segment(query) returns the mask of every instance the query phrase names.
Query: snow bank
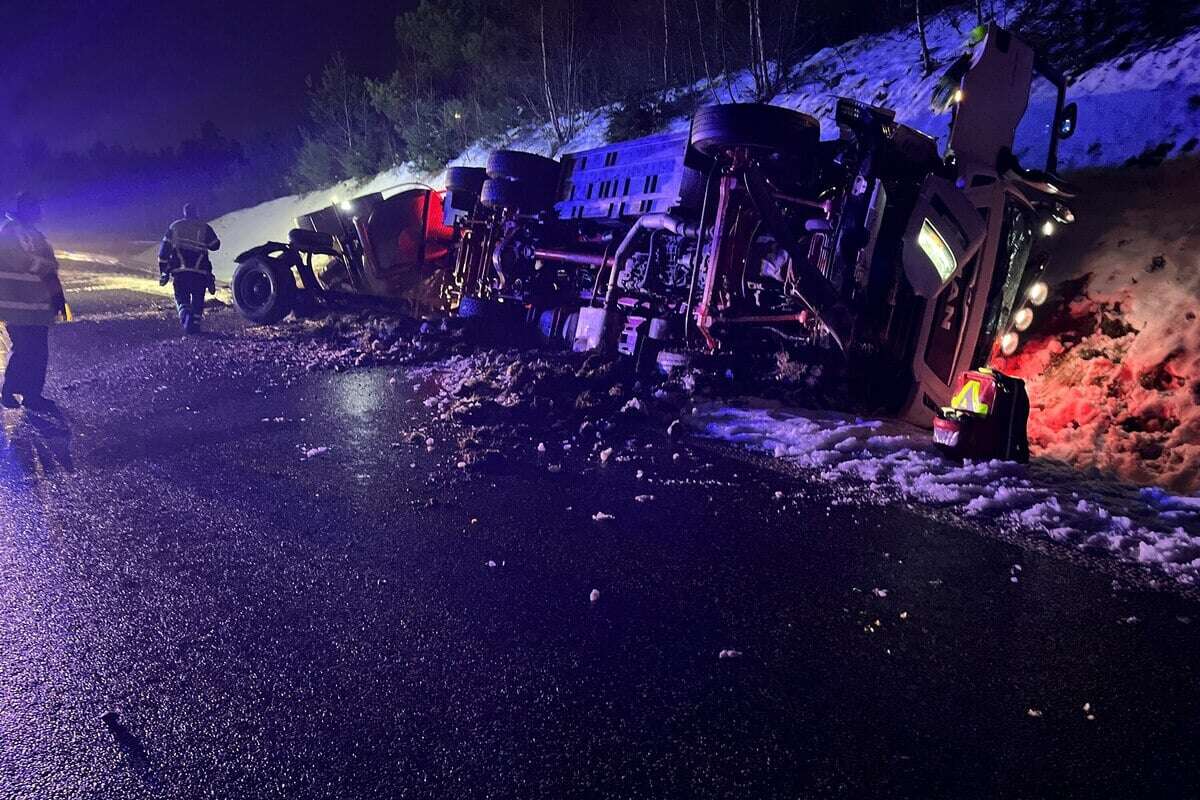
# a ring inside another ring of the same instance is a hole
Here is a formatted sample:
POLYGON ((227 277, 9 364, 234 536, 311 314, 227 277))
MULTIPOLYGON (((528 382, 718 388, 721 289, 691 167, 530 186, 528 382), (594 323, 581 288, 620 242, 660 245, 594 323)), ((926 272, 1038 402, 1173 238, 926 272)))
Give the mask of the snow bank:
POLYGON ((1039 311, 1018 353, 998 365, 1026 379, 1031 398, 1030 437, 1034 455, 1061 460, 1078 467, 1097 467, 1134 482, 1157 484, 1176 491, 1200 491, 1200 159, 1187 159, 1116 175, 1102 172, 1083 177, 1084 190, 1076 206, 1079 220, 1067 233, 1047 276, 1056 291, 1050 302, 1039 311))
POLYGON ((1160 489, 1142 489, 1114 483, 1045 461, 1024 466, 1002 461, 960 463, 942 458, 932 446, 929 434, 900 424, 819 412, 794 412, 764 401, 747 401, 737 404, 705 403, 686 419, 693 430, 702 435, 763 451, 815 472, 823 480, 839 483, 854 481, 866 487, 862 497, 884 504, 899 498, 934 508, 951 510, 970 519, 995 524, 1009 531, 1043 536, 1060 543, 1092 551, 1102 551, 1127 562, 1149 566, 1183 585, 1194 585, 1200 575, 1200 497, 1173 496, 1160 489))
MULTIPOLYGON (((1078 135, 1062 144, 1061 163, 1067 169, 1119 165, 1153 147, 1174 143, 1170 153, 1183 148, 1200 126, 1200 113, 1190 107, 1189 98, 1200 95, 1200 31, 1189 31, 1170 46, 1148 51, 1133 59, 1123 57, 1099 64, 1079 77, 1068 94, 1080 107, 1078 135)), ((911 26, 876 36, 866 36, 814 53, 797 66, 790 89, 771 101, 819 117, 825 138, 837 135, 832 116, 835 98, 840 95, 895 109, 899 120, 935 136, 944 137, 950 117, 933 115, 928 104, 941 70, 923 76, 915 27, 911 26)), ((219 278, 229 280, 236 254, 266 241, 286 236, 296 217, 327 205, 333 197, 343 198, 417 182, 441 186, 441 175, 425 175, 401 166, 362 184, 348 182, 304 195, 292 195, 228 214, 212 222, 224 244, 214 263, 219 278)), ((927 38, 935 61, 945 67, 961 53, 974 16, 953 8, 928 20, 927 38)), ((608 115, 602 108, 593 113, 563 152, 603 145, 608 115)), ((550 155, 550 136, 544 129, 513 132, 503 146, 550 155)), ((497 145, 476 143, 453 163, 478 166, 497 145)), ((1000 24, 1013 20, 1023 3, 993 4, 996 9, 1008 7, 1007 13, 996 13, 1000 24)), ((1031 99, 1035 119, 1039 108, 1048 108, 1054 99, 1044 88, 1031 99)), ((729 82, 742 100, 748 95, 749 76, 740 73, 729 82)), ((732 100, 725 81, 709 96, 714 103, 732 100)), ((689 120, 678 118, 668 128, 685 131, 689 120)), ((1015 148, 1032 159, 1028 142, 1015 148)), ((153 261, 153 252, 142 257, 153 261)))

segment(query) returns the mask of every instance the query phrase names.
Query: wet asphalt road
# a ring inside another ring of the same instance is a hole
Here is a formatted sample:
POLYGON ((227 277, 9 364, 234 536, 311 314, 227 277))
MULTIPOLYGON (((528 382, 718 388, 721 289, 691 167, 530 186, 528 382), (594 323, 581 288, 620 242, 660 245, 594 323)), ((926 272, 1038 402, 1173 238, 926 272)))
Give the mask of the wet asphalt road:
POLYGON ((4 411, 0 455, 0 798, 421 798, 1194 797, 1200 790, 1199 607, 1175 597, 1115 590, 1108 577, 895 508, 884 512, 730 454, 665 441, 609 466, 556 450, 509 475, 472 476, 455 467, 454 431, 432 424, 415 376, 386 368, 295 377, 245 344, 251 338, 231 310, 214 315, 209 337, 183 340, 166 318, 165 296, 139 277, 90 275, 75 268, 67 291, 83 321, 55 329, 52 389, 64 405, 64 420, 4 411), (435 446, 408 443, 413 428, 429 431, 435 446))

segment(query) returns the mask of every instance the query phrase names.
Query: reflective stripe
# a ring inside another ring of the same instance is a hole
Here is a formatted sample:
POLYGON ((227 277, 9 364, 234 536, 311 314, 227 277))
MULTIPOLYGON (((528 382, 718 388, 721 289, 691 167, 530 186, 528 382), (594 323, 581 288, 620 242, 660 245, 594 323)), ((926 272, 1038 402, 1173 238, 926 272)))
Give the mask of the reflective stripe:
POLYGON ((207 244, 195 240, 178 238, 180 239, 174 239, 172 243, 178 248, 182 248, 191 250, 195 250, 203 252, 208 250, 207 244))
POLYGON ((8 300, 4 299, 0 299, 0 307, 13 308, 23 310, 38 310, 47 311, 52 309, 49 303, 30 303, 8 300))
POLYGON ((973 379, 968 379, 957 394, 952 399, 951 404, 953 408, 987 416, 990 407, 981 398, 982 387, 980 381, 973 379))
POLYGON ((0 279, 41 283, 44 277, 35 274, 0 271, 0 279))

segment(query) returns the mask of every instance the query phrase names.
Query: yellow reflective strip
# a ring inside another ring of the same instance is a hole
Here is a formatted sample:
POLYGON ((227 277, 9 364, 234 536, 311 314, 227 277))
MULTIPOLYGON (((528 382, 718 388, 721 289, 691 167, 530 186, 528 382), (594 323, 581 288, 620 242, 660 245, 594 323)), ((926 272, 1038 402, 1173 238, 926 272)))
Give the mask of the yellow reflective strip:
POLYGON ((953 398, 951 403, 954 408, 986 415, 989 409, 987 404, 981 401, 980 396, 982 387, 978 380, 972 379, 965 382, 962 388, 953 398))

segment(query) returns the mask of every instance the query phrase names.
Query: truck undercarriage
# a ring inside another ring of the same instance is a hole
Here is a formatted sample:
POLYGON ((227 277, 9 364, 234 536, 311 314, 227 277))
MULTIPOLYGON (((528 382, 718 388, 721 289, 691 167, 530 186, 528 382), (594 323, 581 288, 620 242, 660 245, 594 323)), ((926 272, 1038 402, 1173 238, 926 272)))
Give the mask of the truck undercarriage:
POLYGON ((565 155, 561 162, 518 151, 496 151, 484 167, 450 167, 444 193, 417 187, 390 197, 361 197, 347 210, 332 207, 301 219, 288 244, 272 243, 239 256, 233 296, 243 315, 268 323, 285 315, 298 294, 295 273, 305 291, 324 296, 355 295, 400 298, 417 308, 535 328, 544 340, 577 350, 621 352, 667 371, 713 353, 738 358, 785 349, 847 384, 855 400, 928 426, 936 410, 953 404, 956 377, 987 364, 995 351, 1011 351, 1046 291, 1036 278, 1047 257, 1044 234, 1073 217, 1063 202, 1073 190, 1054 174, 1056 142, 1075 130, 1074 106, 1065 105, 1065 82, 1008 32, 992 26, 973 53, 955 65, 944 80, 952 127, 942 150, 934 138, 896 122, 894 112, 843 98, 836 105, 837 139, 821 140, 818 120, 796 111, 757 103, 701 107, 686 133, 664 134, 565 155), (1014 139, 1027 109, 1034 73, 1050 79, 1057 92, 1053 118, 1043 127, 1049 146, 1044 169, 1023 169, 1013 155, 1014 139))

